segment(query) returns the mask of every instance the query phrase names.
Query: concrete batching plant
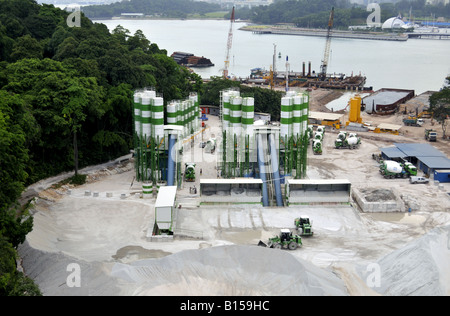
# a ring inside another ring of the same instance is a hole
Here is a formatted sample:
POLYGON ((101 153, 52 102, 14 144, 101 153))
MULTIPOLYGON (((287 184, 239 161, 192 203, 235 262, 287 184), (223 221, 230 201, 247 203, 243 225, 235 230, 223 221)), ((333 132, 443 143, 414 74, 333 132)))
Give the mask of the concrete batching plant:
POLYGON ((309 98, 308 94, 288 91, 281 101, 281 115, 280 126, 254 124, 254 98, 249 96, 241 96, 240 91, 233 89, 221 91, 222 143, 220 147, 220 161, 219 166, 223 178, 260 178, 263 182, 263 205, 270 205, 271 198, 275 197, 278 206, 282 206, 281 182, 282 184, 287 176, 297 179, 303 178, 306 174, 307 148, 309 140, 308 129, 308 120, 309 98))
POLYGON ((181 186, 181 161, 178 157, 182 151, 182 142, 178 141, 192 136, 199 127, 199 123, 198 119, 200 114, 198 95, 192 94, 185 100, 178 100, 172 101, 167 104, 167 125, 165 125, 164 105, 164 101, 163 97, 158 95, 153 89, 143 89, 135 91, 134 98, 134 147, 136 180, 142 182, 147 189, 153 185, 154 190, 161 183, 166 182, 168 186, 176 185, 181 186))

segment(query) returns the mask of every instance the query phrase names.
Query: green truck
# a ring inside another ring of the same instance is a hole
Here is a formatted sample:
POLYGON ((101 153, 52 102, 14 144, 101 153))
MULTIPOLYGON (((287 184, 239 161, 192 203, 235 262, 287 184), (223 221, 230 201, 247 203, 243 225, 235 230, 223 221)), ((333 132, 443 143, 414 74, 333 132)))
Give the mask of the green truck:
POLYGON ((294 222, 295 225, 300 236, 313 236, 314 232, 313 232, 311 223, 309 217, 304 216, 300 216, 300 217, 295 219, 294 222))

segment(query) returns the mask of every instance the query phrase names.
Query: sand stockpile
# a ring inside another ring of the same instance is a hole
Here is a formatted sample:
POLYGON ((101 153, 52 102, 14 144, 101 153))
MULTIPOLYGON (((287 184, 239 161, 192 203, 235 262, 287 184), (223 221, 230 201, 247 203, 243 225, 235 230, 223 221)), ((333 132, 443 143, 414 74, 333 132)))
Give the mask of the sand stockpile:
POLYGON ((130 295, 180 295, 184 296, 205 295, 237 296, 242 295, 296 295, 300 296, 315 295, 348 295, 343 282, 329 270, 319 268, 308 262, 294 257, 288 251, 270 249, 254 246, 245 246, 229 245, 196 250, 187 250, 163 258, 142 260, 127 264, 116 263, 112 268, 111 275, 119 279, 121 283, 125 282, 130 295))
MULTIPOLYGON (((379 284, 372 289, 383 295, 408 296, 416 295, 419 296, 446 296, 450 295, 450 225, 434 228, 429 233, 399 249, 383 257, 377 261, 379 268, 379 284)), ((359 269, 360 274, 364 280, 367 276, 364 268, 359 269)))

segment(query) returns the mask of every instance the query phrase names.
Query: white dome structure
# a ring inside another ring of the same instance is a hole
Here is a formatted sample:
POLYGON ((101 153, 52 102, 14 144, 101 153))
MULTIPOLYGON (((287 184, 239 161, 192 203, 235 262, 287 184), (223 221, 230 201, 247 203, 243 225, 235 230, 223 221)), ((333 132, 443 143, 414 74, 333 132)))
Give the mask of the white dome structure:
POLYGON ((382 29, 397 29, 402 28, 405 24, 400 17, 392 17, 385 21, 382 26, 382 29))

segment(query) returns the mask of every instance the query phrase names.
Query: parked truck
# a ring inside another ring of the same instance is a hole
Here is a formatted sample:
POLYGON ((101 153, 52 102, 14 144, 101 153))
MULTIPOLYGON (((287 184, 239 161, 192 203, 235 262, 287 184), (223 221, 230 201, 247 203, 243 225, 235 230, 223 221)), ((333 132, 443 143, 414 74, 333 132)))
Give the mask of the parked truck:
POLYGON ((410 176, 417 176, 417 168, 410 162, 405 162, 403 165, 403 167, 406 173, 410 176))
POLYGON ((430 141, 434 141, 434 143, 437 139, 437 132, 436 132, 432 129, 425 129, 425 138, 426 140, 432 142, 430 141))
POLYGON ((317 155, 321 155, 322 153, 322 142, 320 140, 316 139, 315 139, 312 145, 313 153, 317 155))
POLYGON ((342 132, 338 134, 338 138, 335 141, 335 147, 336 149, 340 149, 344 148, 353 149, 358 148, 361 142, 361 139, 354 133, 350 134, 349 137, 344 137, 347 135, 345 134, 341 134, 342 132))
POLYGON ((403 123, 407 126, 418 126, 418 127, 422 126, 424 122, 423 119, 413 118, 407 118, 403 120, 403 123))
POLYGON ((195 166, 197 166, 193 163, 186 163, 185 166, 185 181, 190 182, 194 182, 195 180, 195 166))
POLYGON ((387 179, 391 178, 404 178, 409 177, 407 173, 404 169, 401 164, 395 161, 389 160, 384 160, 380 165, 380 172, 383 176, 383 177, 387 179))

